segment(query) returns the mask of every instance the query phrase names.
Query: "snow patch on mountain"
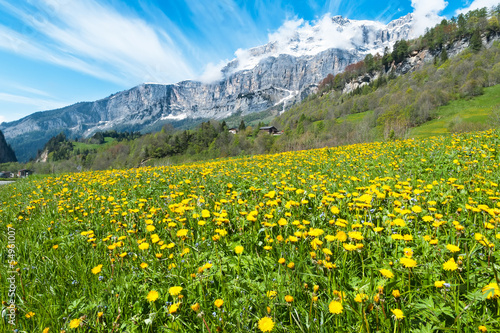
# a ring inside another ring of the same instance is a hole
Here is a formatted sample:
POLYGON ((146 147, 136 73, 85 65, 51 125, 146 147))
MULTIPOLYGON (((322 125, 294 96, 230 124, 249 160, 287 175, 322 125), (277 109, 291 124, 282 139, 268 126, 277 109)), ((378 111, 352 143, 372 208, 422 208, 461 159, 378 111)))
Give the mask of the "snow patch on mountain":
MULTIPOLYGON (((269 34, 269 42, 264 45, 248 49, 240 49, 235 52, 236 58, 229 63, 223 70, 225 77, 236 72, 254 69, 264 58, 275 57, 285 54, 296 57, 313 56, 332 48, 364 54, 373 53, 383 53, 385 47, 391 48, 395 41, 407 38, 411 28, 413 16, 409 14, 391 22, 386 25, 377 21, 357 20, 350 20, 341 16, 332 17, 327 14, 317 21, 311 23, 302 19, 290 20, 284 23, 276 32, 269 34)), ((216 68, 211 67, 211 74, 216 68)))

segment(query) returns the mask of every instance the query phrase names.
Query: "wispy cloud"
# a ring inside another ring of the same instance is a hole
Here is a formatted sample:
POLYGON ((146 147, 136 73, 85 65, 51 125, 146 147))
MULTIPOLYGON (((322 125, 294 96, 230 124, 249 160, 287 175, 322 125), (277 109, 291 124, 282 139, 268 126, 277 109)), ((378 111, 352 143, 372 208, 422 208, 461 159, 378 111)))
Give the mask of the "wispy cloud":
POLYGON ((414 9, 413 13, 414 19, 412 35, 415 37, 420 35, 424 33, 426 28, 432 27, 441 21, 444 17, 439 15, 442 11, 442 10, 446 8, 448 4, 445 0, 412 0, 411 5, 414 9))
POLYGON ((455 13, 455 15, 457 15, 465 13, 471 10, 473 10, 480 9, 485 7, 489 9, 494 6, 498 5, 500 1, 496 0, 476 0, 471 2, 470 5, 465 8, 461 9, 458 9, 455 13))
POLYGON ((40 110, 45 109, 53 109, 62 107, 68 104, 60 102, 49 99, 35 98, 18 95, 0 92, 0 101, 8 102, 12 103, 30 105, 38 107, 40 110))
POLYGON ((0 4, 33 30, 35 34, 29 35, 22 34, 0 25, 0 47, 25 56, 49 62, 100 78, 125 85, 147 81, 174 82, 194 76, 193 71, 171 36, 165 31, 130 13, 121 13, 116 9, 93 0, 71 1, 42 0, 35 2, 34 6, 27 5, 19 9, 2 0, 0 4))

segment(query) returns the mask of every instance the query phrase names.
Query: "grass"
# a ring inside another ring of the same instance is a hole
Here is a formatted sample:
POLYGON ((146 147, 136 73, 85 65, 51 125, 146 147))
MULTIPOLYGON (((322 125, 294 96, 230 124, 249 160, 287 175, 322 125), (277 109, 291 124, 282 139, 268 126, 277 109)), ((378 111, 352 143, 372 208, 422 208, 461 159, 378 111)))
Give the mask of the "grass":
POLYGON ((115 142, 115 139, 110 137, 105 137, 104 140, 105 142, 102 144, 93 144, 82 142, 73 142, 74 146, 74 149, 80 149, 81 151, 86 149, 89 150, 101 150, 106 148, 110 146, 112 144, 111 143, 115 142))
POLYGON ((411 129, 408 137, 419 138, 423 138, 437 135, 450 134, 450 127, 453 127, 454 123, 460 122, 468 124, 483 124, 487 127, 489 122, 492 108, 500 105, 500 84, 496 86, 485 88, 483 95, 467 100, 462 99, 453 101, 448 104, 437 109, 436 114, 436 118, 420 126, 411 129))
POLYGON ((367 111, 363 112, 351 114, 348 115, 337 119, 337 123, 341 123, 345 121, 350 122, 356 123, 360 123, 366 116, 373 115, 373 111, 367 111))
POLYGON ((23 179, 0 190, 0 256, 2 260, 2 316, 0 331, 57 332, 283 332, 475 332, 483 325, 491 332, 500 330, 500 266, 500 193, 498 186, 500 131, 491 131, 458 135, 365 144, 219 160, 184 165, 87 172, 23 179))

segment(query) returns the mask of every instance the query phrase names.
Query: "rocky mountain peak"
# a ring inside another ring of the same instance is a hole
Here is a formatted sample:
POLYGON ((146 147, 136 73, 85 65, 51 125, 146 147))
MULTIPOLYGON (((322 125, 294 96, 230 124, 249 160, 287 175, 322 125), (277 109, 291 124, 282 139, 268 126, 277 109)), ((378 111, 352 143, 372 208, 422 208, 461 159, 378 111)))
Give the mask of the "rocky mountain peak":
POLYGON ((246 114, 274 107, 284 110, 288 106, 299 101, 316 89, 318 83, 329 74, 337 74, 350 64, 362 60, 367 53, 383 52, 384 47, 391 47, 395 41, 408 37, 412 18, 408 15, 386 25, 373 21, 350 20, 339 16, 326 16, 312 23, 301 20, 292 21, 269 36, 269 43, 246 50, 237 50, 235 58, 222 69, 220 81, 208 83, 186 81, 168 85, 147 83, 94 102, 80 103, 56 110, 36 113, 14 122, 0 124, 0 128, 13 146, 20 160, 26 160, 35 156, 37 151, 53 136, 63 131, 70 137, 91 136, 94 132, 114 129, 120 131, 126 130, 145 131, 159 130, 163 124, 191 119, 222 119, 236 113, 246 114))

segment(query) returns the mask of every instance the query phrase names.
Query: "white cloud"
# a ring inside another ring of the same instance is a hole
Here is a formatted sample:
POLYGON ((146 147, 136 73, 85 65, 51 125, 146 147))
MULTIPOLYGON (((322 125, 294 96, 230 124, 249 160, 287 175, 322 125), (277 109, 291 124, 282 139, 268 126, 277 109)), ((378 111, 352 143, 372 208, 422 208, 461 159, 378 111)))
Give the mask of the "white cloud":
POLYGON ((197 79, 202 82, 205 83, 212 83, 220 80, 223 79, 223 74, 221 70, 227 65, 228 61, 229 60, 222 60, 217 64, 211 63, 211 62, 207 64, 203 73, 197 79))
POLYGON ((22 11, 1 0, 0 4, 8 9, 36 32, 33 36, 23 35, 5 27, 0 27, 0 46, 13 52, 73 69, 106 80, 127 85, 147 81, 170 83, 193 76, 192 69, 168 33, 134 16, 120 13, 117 9, 109 7, 94 0, 70 1, 42 0, 38 1, 35 8, 27 7, 22 11))
MULTIPOLYGON (((330 13, 326 13, 322 18, 311 22, 296 18, 285 21, 281 27, 275 32, 268 35, 269 44, 249 49, 238 49, 235 54, 238 65, 233 71, 250 69, 254 67, 264 58, 269 56, 273 56, 277 57, 281 54, 287 54, 295 56, 301 56, 314 55, 331 48, 336 48, 350 50, 359 47, 371 47, 374 45, 365 44, 363 37, 363 26, 370 26, 374 31, 384 28, 384 24, 374 21, 350 20, 344 23, 348 26, 343 27, 334 21, 330 13)), ((370 40, 373 40, 375 36, 371 36, 370 40)))
POLYGON ((472 10, 480 9, 485 7, 489 9, 494 6, 498 5, 499 4, 499 0, 475 0, 467 7, 462 9, 458 9, 455 13, 455 15, 464 14, 472 10))
POLYGON ((1 124, 6 121, 6 120, 5 116, 1 115, 0 116, 0 124, 1 124))
POLYGON ((36 106, 40 110, 44 110, 60 108, 68 105, 68 103, 63 103, 52 100, 47 99, 35 98, 6 93, 0 92, 0 101, 21 104, 36 106))
POLYGON ((414 21, 412 29, 412 36, 416 37, 423 34, 426 28, 433 27, 445 18, 445 17, 438 15, 444 9, 445 9, 448 4, 445 0, 412 0, 411 5, 414 9, 413 13, 414 21))

